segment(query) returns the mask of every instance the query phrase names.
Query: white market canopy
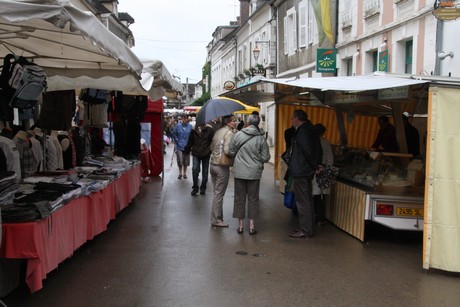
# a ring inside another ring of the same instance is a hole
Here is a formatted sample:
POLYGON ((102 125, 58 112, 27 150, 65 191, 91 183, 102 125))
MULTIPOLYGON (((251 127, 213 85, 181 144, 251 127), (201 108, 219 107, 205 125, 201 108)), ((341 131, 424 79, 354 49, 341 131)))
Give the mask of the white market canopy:
MULTIPOLYGON (((92 13, 79 9, 67 0, 50 0, 45 3, 31 0, 22 1, 14 0, 0 0, 0 58, 10 53, 23 56, 44 68, 49 77, 59 74, 64 74, 84 76, 96 79, 103 73, 110 72, 115 74, 121 71, 127 72, 137 78, 142 74, 142 63, 123 41, 117 37, 106 28, 102 24, 92 13)), ((55 86, 50 82, 49 86, 52 91, 55 86)))
POLYGON ((374 90, 401 87, 425 83, 430 82, 426 80, 406 78, 397 77, 384 75, 385 74, 375 74, 373 75, 350 76, 338 77, 304 78, 294 79, 296 78, 267 79, 263 79, 263 81, 292 86, 319 90, 324 91, 335 91, 354 92, 374 90))
POLYGON ((160 61, 154 60, 142 62, 138 58, 125 43, 106 28, 91 12, 82 10, 75 6, 68 0, 50 0, 46 1, 28 0, 0 0, 0 63, 3 64, 3 57, 10 53, 25 57, 42 67, 47 73, 48 91, 90 87, 111 90, 118 90, 159 96, 163 86, 168 89, 182 92, 181 86, 169 73, 160 61))

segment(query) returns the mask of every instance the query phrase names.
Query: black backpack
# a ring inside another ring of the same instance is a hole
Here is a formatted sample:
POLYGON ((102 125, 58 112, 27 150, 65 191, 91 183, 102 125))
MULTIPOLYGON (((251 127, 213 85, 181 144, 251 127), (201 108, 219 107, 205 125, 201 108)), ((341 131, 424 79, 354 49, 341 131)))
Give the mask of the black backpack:
POLYGON ((5 55, 3 68, 0 77, 0 87, 1 87, 4 100, 11 107, 22 109, 29 109, 34 107, 41 93, 45 92, 47 87, 46 80, 46 75, 43 69, 34 63, 30 62, 22 56, 16 57, 12 54, 10 54, 6 56, 5 55))

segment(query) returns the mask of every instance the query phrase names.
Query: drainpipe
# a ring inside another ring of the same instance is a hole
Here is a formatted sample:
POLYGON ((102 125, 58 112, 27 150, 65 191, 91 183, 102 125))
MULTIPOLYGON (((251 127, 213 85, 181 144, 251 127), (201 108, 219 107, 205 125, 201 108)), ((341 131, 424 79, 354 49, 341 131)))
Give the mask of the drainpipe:
POLYGON ((434 75, 436 76, 440 76, 441 74, 441 69, 440 64, 441 66, 441 60, 438 56, 438 52, 442 51, 443 49, 443 21, 439 20, 437 20, 436 39, 435 61, 435 66, 434 75))
MULTIPOLYGON (((337 1, 335 1, 335 32, 334 41, 332 44, 332 48, 336 48, 336 46, 338 38, 338 32, 339 8, 339 2, 337 1)), ((338 76, 338 71, 339 70, 335 69, 334 76, 338 76)))
MULTIPOLYGON (((235 63, 234 68, 235 72, 234 75, 236 78, 238 71, 238 48, 237 39, 235 38, 233 38, 234 45, 235 51, 235 63)), ((235 81, 235 85, 237 82, 234 80, 232 81, 235 81)), ((236 84, 235 87, 236 89, 236 84)))

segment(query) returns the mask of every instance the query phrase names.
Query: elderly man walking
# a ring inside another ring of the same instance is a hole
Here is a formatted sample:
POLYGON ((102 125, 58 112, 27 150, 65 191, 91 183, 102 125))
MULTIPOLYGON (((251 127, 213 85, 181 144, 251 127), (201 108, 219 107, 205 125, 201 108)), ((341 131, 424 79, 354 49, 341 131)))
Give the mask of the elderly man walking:
POLYGON ((312 181, 315 173, 319 173, 322 168, 321 164, 322 158, 322 150, 319 136, 316 133, 312 124, 308 119, 306 112, 300 109, 296 109, 293 114, 292 121, 295 131, 292 137, 292 153, 288 168, 292 180, 298 213, 299 223, 300 229, 293 232, 288 236, 295 238, 310 238, 315 235, 314 222, 314 206, 312 194, 312 181))
POLYGON ((260 117, 254 114, 249 116, 247 121, 248 126, 235 134, 230 142, 228 154, 234 158, 233 175, 234 173, 234 204, 233 217, 239 219, 239 226, 237 231, 240 235, 244 230, 243 222, 246 215, 246 199, 248 204, 249 234, 253 235, 257 233, 254 221, 259 213, 259 196, 260 180, 264 166, 270 159, 270 155, 269 148, 264 136, 264 131, 259 129, 260 117))

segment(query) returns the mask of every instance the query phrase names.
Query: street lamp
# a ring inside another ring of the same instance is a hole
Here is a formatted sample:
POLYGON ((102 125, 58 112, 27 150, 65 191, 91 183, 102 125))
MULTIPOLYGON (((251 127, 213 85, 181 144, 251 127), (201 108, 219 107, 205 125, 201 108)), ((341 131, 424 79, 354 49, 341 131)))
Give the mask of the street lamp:
POLYGON ((255 60, 257 61, 259 57, 260 53, 260 48, 258 48, 257 44, 256 46, 253 50, 253 55, 255 60))
POLYGON ((265 47, 269 47, 270 43, 270 41, 255 41, 256 46, 255 47, 252 52, 253 52, 254 59, 257 61, 259 57, 261 51, 259 47, 258 48, 258 44, 260 44, 265 47))

